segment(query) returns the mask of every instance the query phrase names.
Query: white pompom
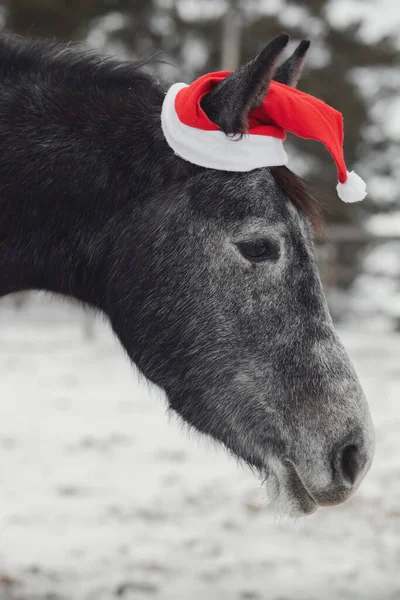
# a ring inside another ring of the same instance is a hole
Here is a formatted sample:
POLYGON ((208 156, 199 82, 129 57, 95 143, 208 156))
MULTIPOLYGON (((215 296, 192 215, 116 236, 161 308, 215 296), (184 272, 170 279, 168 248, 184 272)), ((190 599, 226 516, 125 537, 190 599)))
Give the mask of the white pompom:
POLYGON ((341 200, 347 203, 354 203, 363 200, 367 194, 365 181, 353 171, 351 172, 347 172, 347 181, 343 184, 339 182, 336 188, 339 196, 341 200))

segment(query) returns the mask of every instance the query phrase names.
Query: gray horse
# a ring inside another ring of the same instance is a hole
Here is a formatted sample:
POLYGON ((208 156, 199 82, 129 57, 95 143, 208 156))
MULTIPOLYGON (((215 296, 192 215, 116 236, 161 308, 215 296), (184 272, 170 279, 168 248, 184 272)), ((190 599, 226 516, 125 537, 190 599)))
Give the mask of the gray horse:
MULTIPOLYGON (((194 166, 175 155, 164 139, 159 118, 166 88, 138 64, 107 59, 89 51, 10 36, 0 37, 0 294, 39 288, 75 298, 105 313, 129 356, 147 378, 165 390, 170 407, 197 430, 215 439, 261 474, 275 508, 292 515, 311 514, 318 506, 337 505, 355 491, 370 465, 373 452, 373 430, 365 398, 352 365, 332 326, 315 259, 310 230, 318 219, 318 209, 301 180, 285 167, 262 168, 246 173, 225 172, 194 166)), ((271 78, 291 86, 297 82, 308 43, 304 41, 291 58, 276 69, 277 60, 288 40, 284 34, 269 44, 260 55, 230 76, 204 100, 204 111, 227 134, 245 130, 248 114, 266 95, 271 78)))

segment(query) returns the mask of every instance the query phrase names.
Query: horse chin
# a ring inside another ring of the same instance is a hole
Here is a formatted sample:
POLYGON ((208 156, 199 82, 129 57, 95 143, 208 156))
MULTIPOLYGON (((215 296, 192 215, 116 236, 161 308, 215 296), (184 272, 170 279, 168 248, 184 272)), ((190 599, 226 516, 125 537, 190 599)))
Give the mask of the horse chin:
POLYGON ((269 502, 269 509, 274 513, 281 516, 286 516, 296 518, 309 515, 315 512, 318 508, 318 504, 307 489, 293 465, 290 461, 275 462, 269 467, 264 481, 264 485, 269 502))

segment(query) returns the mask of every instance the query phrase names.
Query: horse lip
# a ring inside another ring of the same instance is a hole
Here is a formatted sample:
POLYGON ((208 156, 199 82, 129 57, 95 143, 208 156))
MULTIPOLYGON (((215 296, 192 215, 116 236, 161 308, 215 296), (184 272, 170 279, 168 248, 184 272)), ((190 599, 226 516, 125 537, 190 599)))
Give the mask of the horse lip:
POLYGON ((312 502, 315 508, 317 508, 319 504, 311 492, 310 492, 299 473, 294 463, 290 459, 286 458, 282 461, 285 466, 287 470, 291 488, 297 492, 301 492, 295 496, 301 501, 301 497, 305 500, 312 502))

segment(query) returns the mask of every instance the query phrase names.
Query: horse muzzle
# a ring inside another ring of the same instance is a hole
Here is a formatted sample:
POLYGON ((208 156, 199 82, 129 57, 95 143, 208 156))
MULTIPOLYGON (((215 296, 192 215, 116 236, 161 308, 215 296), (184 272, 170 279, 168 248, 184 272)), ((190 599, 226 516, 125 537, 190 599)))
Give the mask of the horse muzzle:
POLYGON ((314 456, 307 456, 303 459, 298 456, 294 459, 290 457, 274 458, 268 461, 266 488, 270 501, 270 507, 275 512, 292 516, 302 516, 315 512, 318 507, 339 505, 352 496, 359 486, 371 466, 374 448, 374 434, 371 421, 365 430, 358 430, 347 436, 341 444, 336 444, 334 448, 324 456, 320 453, 316 452, 314 456))

